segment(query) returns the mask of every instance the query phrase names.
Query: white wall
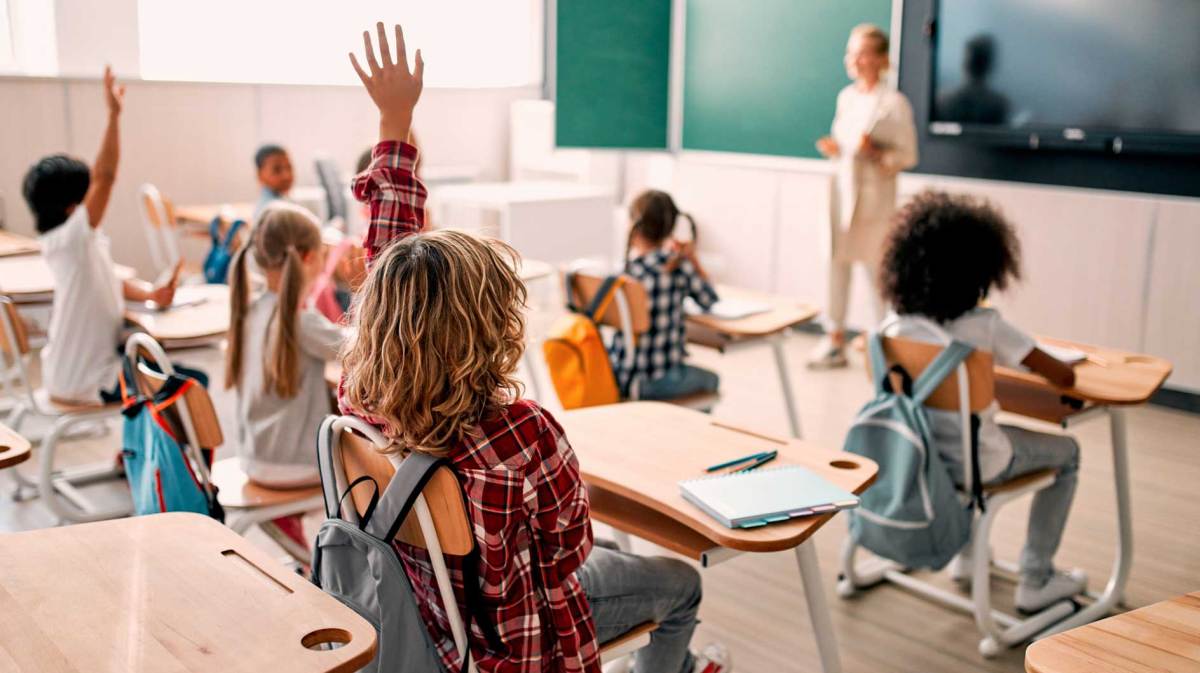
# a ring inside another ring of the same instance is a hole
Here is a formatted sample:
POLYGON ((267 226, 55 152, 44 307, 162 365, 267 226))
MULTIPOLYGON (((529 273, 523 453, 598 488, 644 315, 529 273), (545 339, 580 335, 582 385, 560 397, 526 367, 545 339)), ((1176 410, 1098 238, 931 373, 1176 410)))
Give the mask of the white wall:
MULTIPOLYGON (((376 139, 378 118, 367 95, 357 87, 325 87, 151 82, 131 81, 122 118, 122 156, 114 198, 104 225, 116 241, 113 257, 147 275, 150 271, 149 253, 142 236, 136 194, 142 182, 152 182, 177 204, 249 201, 257 196, 252 152, 262 142, 279 142, 290 149, 297 172, 297 185, 317 184, 313 161, 318 155, 329 155, 351 171, 360 153, 376 139)), ((91 161, 97 149, 105 118, 99 81, 78 79, 0 78, 0 194, 4 201, 4 217, 13 231, 33 233, 32 220, 21 196, 21 179, 30 165, 46 153, 67 152, 91 161)), ((478 167, 480 179, 504 179, 508 170, 508 118, 511 101, 540 95, 538 86, 503 89, 426 89, 414 122, 428 166, 461 165, 478 167)))

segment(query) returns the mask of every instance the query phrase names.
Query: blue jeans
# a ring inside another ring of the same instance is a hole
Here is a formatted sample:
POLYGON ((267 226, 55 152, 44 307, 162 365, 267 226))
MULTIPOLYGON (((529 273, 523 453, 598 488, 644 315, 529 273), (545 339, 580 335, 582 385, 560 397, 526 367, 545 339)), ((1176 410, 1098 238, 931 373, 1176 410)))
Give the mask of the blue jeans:
POLYGON ((602 644, 618 637, 644 622, 655 621, 661 626, 651 634, 651 644, 635 653, 634 673, 690 673, 695 665, 689 648, 702 596, 700 575, 696 569, 684 562, 662 557, 642 557, 613 549, 598 542, 577 575, 591 606, 598 642, 602 644))
POLYGON ((648 400, 669 400, 700 393, 715 393, 719 385, 719 376, 713 372, 702 368, 684 364, 669 370, 662 376, 651 381, 645 381, 641 383, 638 392, 639 399, 648 400))

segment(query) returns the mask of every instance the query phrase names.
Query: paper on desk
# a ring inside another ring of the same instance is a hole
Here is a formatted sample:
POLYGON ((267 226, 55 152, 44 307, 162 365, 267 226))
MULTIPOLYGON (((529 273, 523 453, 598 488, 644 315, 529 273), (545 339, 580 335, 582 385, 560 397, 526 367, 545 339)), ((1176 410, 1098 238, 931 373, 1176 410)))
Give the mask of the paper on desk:
MULTIPOLYGON (((739 299, 721 299, 714 303, 706 313, 714 317, 725 320, 735 320, 770 311, 771 306, 763 302, 739 299)), ((689 297, 685 302, 685 311, 691 315, 697 315, 705 313, 689 297)))
MULTIPOLYGON (((176 291, 170 309, 175 309, 199 305, 205 303, 207 299, 200 288, 181 286, 176 291)), ((128 309, 144 313, 150 313, 164 310, 151 301, 128 304, 128 309)))
POLYGON ((1036 346, 1044 352, 1060 361, 1068 364, 1072 364, 1083 361, 1087 359, 1087 354, 1077 349, 1044 343, 1039 341, 1036 346))

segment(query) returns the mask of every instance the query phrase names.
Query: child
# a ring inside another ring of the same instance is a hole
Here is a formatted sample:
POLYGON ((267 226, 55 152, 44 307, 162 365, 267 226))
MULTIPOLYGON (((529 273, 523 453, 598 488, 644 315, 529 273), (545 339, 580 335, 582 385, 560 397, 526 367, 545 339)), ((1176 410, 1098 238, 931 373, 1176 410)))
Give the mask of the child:
MULTIPOLYGON (((981 201, 929 191, 918 195, 901 210, 886 253, 880 280, 884 296, 898 314, 884 322, 885 335, 939 342, 938 330, 992 354, 998 366, 1027 367, 1063 389, 1074 384, 1074 370, 1038 348, 1034 339, 1003 319, 997 310, 980 305, 993 288, 1002 290, 1019 277, 1019 242, 1010 224, 993 208, 981 201)), ((1079 457, 1078 443, 1070 436, 1038 432, 996 423, 997 403, 979 413, 979 469, 984 484, 995 483, 1041 469, 1056 468, 1059 474, 1053 485, 1036 493, 1030 513, 1028 535, 1020 560, 1020 578, 1016 592, 1016 606, 1023 611, 1035 611, 1085 590, 1087 578, 1080 572, 1056 573, 1051 561, 1059 545, 1076 486, 1079 457)), ((957 412, 929 409, 935 443, 961 485, 963 466, 960 417, 957 412)), ((958 574, 969 568, 960 557, 958 574)))
POLYGON ((255 222, 264 208, 272 201, 280 199, 286 199, 293 185, 294 179, 292 166, 289 155, 283 147, 273 144, 265 144, 256 151, 254 158, 257 171, 257 177, 261 188, 260 197, 256 205, 253 215, 255 222))
MULTIPOLYGON (((319 483, 320 479, 311 440, 324 417, 333 411, 324 376, 325 363, 336 358, 344 332, 315 310, 301 306, 308 286, 324 267, 324 250, 316 217, 301 207, 276 200, 262 212, 245 245, 235 255, 231 277, 231 314, 227 356, 226 387, 237 387, 238 453, 244 470, 251 480, 275 488, 293 488, 319 483), (251 298, 247 257, 251 257, 266 279, 266 290, 251 298)), ((276 520, 280 528, 307 547, 299 527, 299 516, 276 520)))
POLYGON ((720 379, 714 372, 684 363, 686 338, 683 306, 685 298, 690 296, 701 308, 707 310, 718 298, 695 254, 696 226, 691 216, 680 212, 669 194, 651 189, 638 196, 630 206, 631 227, 625 257, 625 272, 641 283, 649 294, 650 316, 650 331, 639 339, 632 367, 627 366, 624 340, 618 336, 609 346, 610 357, 622 396, 630 397, 637 385, 637 398, 651 400, 672 399, 699 393, 716 393, 720 379), (676 222, 681 215, 687 220, 691 229, 692 241, 684 243, 673 238, 676 222))
MULTIPOLYGON (((109 237, 99 229, 111 196, 119 160, 119 121, 125 88, 117 85, 110 68, 106 67, 103 82, 109 120, 93 169, 76 158, 60 154, 43 158, 26 173, 22 192, 33 214, 44 258, 52 274, 55 286, 47 343, 41 352, 43 386, 55 401, 86 404, 120 401, 118 378, 126 301, 151 301, 166 307, 173 301, 179 270, 165 283, 157 287, 139 279, 119 280, 114 271, 109 237)), ((178 366, 179 373, 193 377, 206 386, 207 378, 202 372, 178 366)))
MULTIPOLYGON (((515 272, 517 254, 505 245, 449 230, 422 234, 425 190, 413 173, 417 150, 406 142, 413 111, 422 89, 423 61, 417 50, 415 69, 410 75, 401 29, 396 27, 396 64, 381 23, 379 60, 367 35, 369 75, 352 55, 354 67, 381 113, 380 138, 367 171, 355 178, 355 195, 370 205, 371 219, 365 247, 372 266, 353 306, 357 329, 344 353, 345 376, 340 393, 342 408, 374 422, 403 449, 434 452, 446 456, 462 485, 480 556, 482 607, 471 622, 494 626, 503 647, 494 649, 476 626, 468 633, 472 659, 481 672, 600 671, 597 644, 648 618, 661 622, 649 646, 638 653, 638 673, 728 673, 724 660, 697 660, 687 650, 700 600, 699 576, 690 565, 670 559, 646 559, 599 547, 593 550, 587 493, 571 448, 555 418, 534 402, 521 399, 515 374, 524 346, 524 286, 515 272)), ((416 591, 421 611, 448 672, 457 673, 459 661, 424 551, 397 543, 396 548, 416 591)), ((459 606, 465 608, 461 566, 449 558, 459 606)))

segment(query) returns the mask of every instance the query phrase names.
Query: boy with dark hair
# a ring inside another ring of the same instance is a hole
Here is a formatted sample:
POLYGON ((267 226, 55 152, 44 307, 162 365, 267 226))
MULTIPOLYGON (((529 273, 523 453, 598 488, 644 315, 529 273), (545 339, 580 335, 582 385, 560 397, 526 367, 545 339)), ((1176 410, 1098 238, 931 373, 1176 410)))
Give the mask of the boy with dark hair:
POLYGON ((256 152, 254 157, 258 180, 261 187, 260 197, 254 212, 254 220, 269 202, 279 199, 286 199, 293 185, 294 179, 293 169, 288 153, 282 146, 275 144, 263 144, 256 152))
POLYGON ((125 88, 117 85, 110 68, 105 67, 104 89, 109 121, 93 168, 75 158, 60 154, 45 157, 30 168, 23 181, 23 194, 34 216, 44 259, 52 272, 55 288, 47 345, 41 352, 43 385, 54 400, 89 404, 120 397, 114 387, 119 371, 118 347, 121 341, 126 300, 138 302, 151 301, 168 307, 173 301, 179 270, 160 287, 139 279, 118 280, 113 267, 110 238, 98 228, 108 206, 116 176, 119 156, 119 120, 125 88))

